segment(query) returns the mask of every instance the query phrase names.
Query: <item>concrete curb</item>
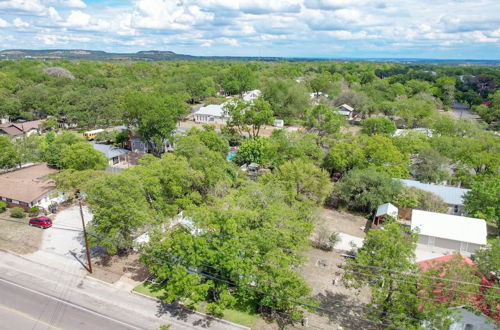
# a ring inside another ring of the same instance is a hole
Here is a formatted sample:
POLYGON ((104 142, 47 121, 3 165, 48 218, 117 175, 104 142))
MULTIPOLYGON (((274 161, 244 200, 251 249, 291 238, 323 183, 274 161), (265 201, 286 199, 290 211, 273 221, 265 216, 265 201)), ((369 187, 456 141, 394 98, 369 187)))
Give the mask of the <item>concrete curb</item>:
MULTIPOLYGON (((246 330, 251 330, 251 328, 242 325, 229 321, 211 316, 198 311, 193 310, 182 307, 189 311, 201 316, 211 319, 217 320, 218 322, 226 324, 246 330)), ((132 290, 131 289, 131 293, 147 298, 153 301, 160 302, 162 302, 160 300, 154 297, 132 290)))

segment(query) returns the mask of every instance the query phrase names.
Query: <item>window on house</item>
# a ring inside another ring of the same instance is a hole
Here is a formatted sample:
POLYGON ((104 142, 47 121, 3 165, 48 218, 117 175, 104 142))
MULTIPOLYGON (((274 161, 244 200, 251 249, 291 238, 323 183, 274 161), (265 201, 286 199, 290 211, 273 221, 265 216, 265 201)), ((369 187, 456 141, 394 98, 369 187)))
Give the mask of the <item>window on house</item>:
POLYGON ((12 203, 12 199, 7 198, 6 200, 8 203, 12 203))
POLYGON ((458 205, 454 205, 454 212, 456 215, 459 211, 459 206, 458 205))

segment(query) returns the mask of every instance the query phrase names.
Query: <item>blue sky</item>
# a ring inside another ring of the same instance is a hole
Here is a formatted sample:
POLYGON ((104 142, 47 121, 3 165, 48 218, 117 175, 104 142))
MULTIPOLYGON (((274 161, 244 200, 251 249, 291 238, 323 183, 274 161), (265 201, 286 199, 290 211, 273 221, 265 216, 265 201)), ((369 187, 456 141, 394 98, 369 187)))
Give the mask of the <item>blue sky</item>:
POLYGON ((117 52, 133 52, 141 50, 169 50, 179 53, 200 55, 318 57, 336 58, 343 57, 365 58, 380 57, 464 59, 500 59, 500 1, 496 0, 311 0, 134 0, 0 0, 0 49, 22 48, 31 49, 79 48, 117 52))

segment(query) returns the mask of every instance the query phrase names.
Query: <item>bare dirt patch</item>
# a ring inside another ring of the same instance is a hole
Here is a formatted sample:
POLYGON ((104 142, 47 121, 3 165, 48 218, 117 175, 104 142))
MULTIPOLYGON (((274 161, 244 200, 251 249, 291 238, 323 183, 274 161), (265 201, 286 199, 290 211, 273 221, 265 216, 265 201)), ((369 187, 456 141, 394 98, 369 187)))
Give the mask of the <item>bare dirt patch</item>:
POLYGON ((342 211, 327 208, 323 208, 318 215, 319 215, 319 221, 315 227, 315 232, 326 229, 330 232, 340 232, 348 234, 357 237, 364 238, 365 236, 364 228, 367 222, 367 219, 361 216, 342 211))
POLYGON ((32 253, 38 250, 41 244, 44 229, 29 226, 27 217, 20 219, 11 218, 5 211, 4 213, 0 214, 0 248, 20 254, 27 254, 32 253))
POLYGON ((149 273, 144 265, 139 261, 140 255, 137 253, 130 253, 130 254, 118 256, 112 256, 106 255, 92 260, 93 264, 93 272, 91 276, 103 281, 110 283, 116 283, 124 275, 135 281, 141 282, 147 279, 149 273))
MULTIPOLYGON (((304 265, 300 268, 299 273, 312 289, 312 295, 317 299, 320 307, 326 311, 306 312, 305 317, 307 318, 308 328, 331 329, 336 329, 340 326, 349 329, 370 329, 371 325, 363 320, 362 308, 369 300, 369 290, 364 287, 358 296, 354 290, 346 288, 341 282, 341 277, 343 270, 338 266, 345 263, 345 259, 340 254, 341 252, 336 250, 328 252, 317 249, 311 249, 303 254, 307 259, 304 265)), ((306 328, 299 325, 294 327, 298 329, 306 328)))

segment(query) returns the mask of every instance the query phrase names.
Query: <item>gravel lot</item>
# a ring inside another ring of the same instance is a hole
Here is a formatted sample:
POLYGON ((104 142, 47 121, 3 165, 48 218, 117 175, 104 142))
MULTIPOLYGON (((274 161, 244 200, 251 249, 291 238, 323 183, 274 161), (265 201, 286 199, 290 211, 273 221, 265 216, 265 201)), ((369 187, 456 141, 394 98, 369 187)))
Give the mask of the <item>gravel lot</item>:
MULTIPOLYGON (((59 267, 81 269, 83 270, 81 262, 86 263, 82 229, 80 214, 78 206, 71 206, 67 208, 60 210, 53 219, 53 227, 43 230, 42 242, 39 250, 26 257, 38 262, 59 267)), ((86 207, 84 207, 84 218, 86 223, 91 220, 92 216, 86 207)))

